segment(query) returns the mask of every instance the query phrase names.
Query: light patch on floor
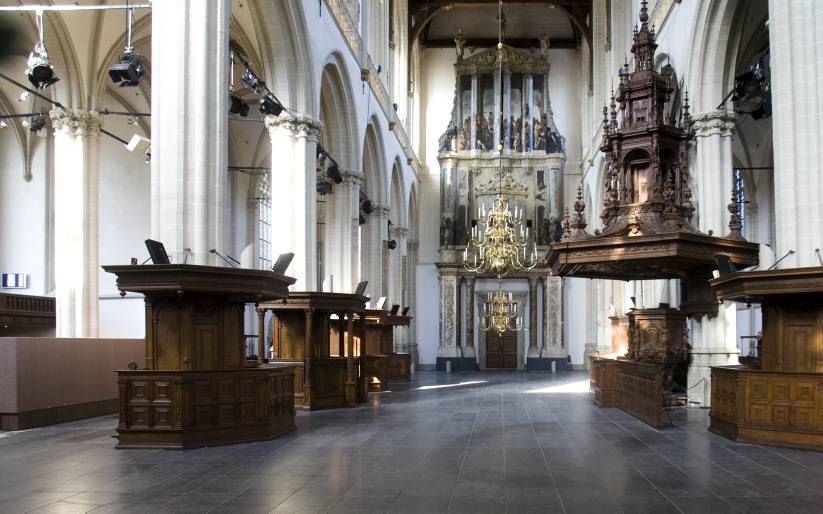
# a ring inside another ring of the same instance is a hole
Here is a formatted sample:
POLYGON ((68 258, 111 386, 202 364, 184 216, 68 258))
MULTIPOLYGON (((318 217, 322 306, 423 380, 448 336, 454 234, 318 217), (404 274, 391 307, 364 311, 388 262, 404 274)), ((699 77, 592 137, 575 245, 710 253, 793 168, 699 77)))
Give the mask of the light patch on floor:
POLYGON ((470 385, 485 383, 488 381, 484 380, 480 380, 478 381, 468 381, 452 384, 448 384, 430 385, 418 387, 417 390, 427 390, 447 388, 470 385))
POLYGON ((588 393, 590 385, 589 380, 582 380, 554 386, 548 386, 543 388, 526 391, 529 394, 554 394, 577 393, 588 393))

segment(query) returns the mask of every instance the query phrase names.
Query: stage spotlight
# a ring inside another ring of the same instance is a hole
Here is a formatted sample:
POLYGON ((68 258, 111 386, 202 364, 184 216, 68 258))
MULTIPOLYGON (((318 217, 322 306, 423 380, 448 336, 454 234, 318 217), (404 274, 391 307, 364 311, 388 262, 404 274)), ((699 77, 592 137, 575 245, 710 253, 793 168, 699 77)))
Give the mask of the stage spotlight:
POLYGON ((361 210, 366 214, 371 214, 373 211, 373 205, 371 201, 367 199, 361 203, 361 210))
POLYGON ((244 83, 249 88, 256 93, 260 93, 263 89, 265 85, 249 68, 246 68, 241 78, 244 83))
POLYGON ((138 85, 144 73, 144 69, 140 57, 127 49, 127 50, 121 57, 120 62, 112 65, 109 69, 109 75, 111 79, 115 84, 119 83, 120 87, 133 87, 138 85))
POLYGON ((328 167, 326 172, 326 176, 333 180, 337 184, 343 183, 343 178, 341 174, 337 165, 333 164, 328 167))
POLYGON ((392 239, 387 241, 387 246, 389 250, 393 250, 397 248, 397 244, 396 240, 392 239))
POLYGON ((229 113, 232 114, 238 115, 242 117, 247 117, 249 110, 249 105, 242 99, 236 95, 230 93, 230 100, 229 113))
POLYGON ((32 116, 29 124, 29 130, 36 133, 45 127, 46 123, 46 119, 45 115, 41 114, 37 114, 32 116))
POLYGON ((52 65, 48 58, 47 52, 42 41, 37 43, 33 51, 30 55, 28 61, 28 66, 26 72, 29 80, 36 89, 44 89, 53 84, 59 80, 56 76, 52 65))
POLYGON ((316 182, 316 193, 321 195, 328 194, 332 194, 332 185, 324 180, 316 182))
POLYGON ((272 95, 268 95, 268 94, 260 98, 258 105, 259 110, 262 114, 267 115, 279 116, 283 109, 283 107, 272 95))
POLYGON ((130 7, 126 12, 127 31, 124 51, 118 63, 112 65, 109 69, 109 75, 111 79, 115 84, 119 83, 121 87, 133 87, 138 85, 144 73, 144 69, 141 57, 134 53, 132 43, 133 11, 130 7))

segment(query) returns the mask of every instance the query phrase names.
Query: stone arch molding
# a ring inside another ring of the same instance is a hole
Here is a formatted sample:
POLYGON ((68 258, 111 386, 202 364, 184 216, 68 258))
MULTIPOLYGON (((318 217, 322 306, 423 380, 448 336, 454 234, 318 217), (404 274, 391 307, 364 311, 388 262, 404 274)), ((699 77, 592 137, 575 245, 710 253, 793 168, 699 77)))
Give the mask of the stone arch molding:
POLYGON ((342 56, 338 53, 333 53, 325 61, 321 75, 321 87, 318 93, 317 109, 318 115, 323 127, 321 133, 323 146, 341 166, 347 170, 357 170, 361 168, 360 149, 357 124, 356 109, 350 85, 351 81, 347 80, 344 74, 346 69, 342 56))

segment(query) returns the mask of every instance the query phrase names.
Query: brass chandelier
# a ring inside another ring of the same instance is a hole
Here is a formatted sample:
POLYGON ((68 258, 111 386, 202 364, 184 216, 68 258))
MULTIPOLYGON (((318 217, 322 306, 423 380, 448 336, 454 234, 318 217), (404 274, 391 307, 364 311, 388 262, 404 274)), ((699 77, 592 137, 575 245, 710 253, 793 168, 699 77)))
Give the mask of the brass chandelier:
POLYGON ((511 210, 507 201, 503 199, 502 193, 499 193, 490 211, 486 213, 484 205, 478 208, 478 224, 472 227, 471 236, 463 255, 464 267, 469 271, 475 273, 493 273, 498 279, 517 271, 527 271, 535 267, 537 260, 536 247, 530 226, 523 219, 523 211, 516 206, 511 210))
POLYGON ((513 301, 511 293, 504 293, 502 289, 502 282, 498 279, 498 291, 493 294, 489 291, 487 300, 484 304, 484 310, 480 317, 479 324, 480 329, 487 332, 494 331, 501 335, 507 331, 518 331, 523 329, 522 317, 517 314, 517 304, 513 301))

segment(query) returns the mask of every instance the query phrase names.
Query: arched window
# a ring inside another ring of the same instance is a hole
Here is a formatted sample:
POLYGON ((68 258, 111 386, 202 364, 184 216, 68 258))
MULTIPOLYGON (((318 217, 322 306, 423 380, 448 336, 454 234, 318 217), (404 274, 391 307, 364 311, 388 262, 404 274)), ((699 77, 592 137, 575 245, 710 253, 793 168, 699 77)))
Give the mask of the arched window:
POLYGON ((269 189, 269 174, 263 174, 258 179, 257 189, 255 198, 257 202, 257 226, 256 230, 257 242, 257 265, 258 269, 270 269, 272 265, 271 250, 271 199, 269 189))

